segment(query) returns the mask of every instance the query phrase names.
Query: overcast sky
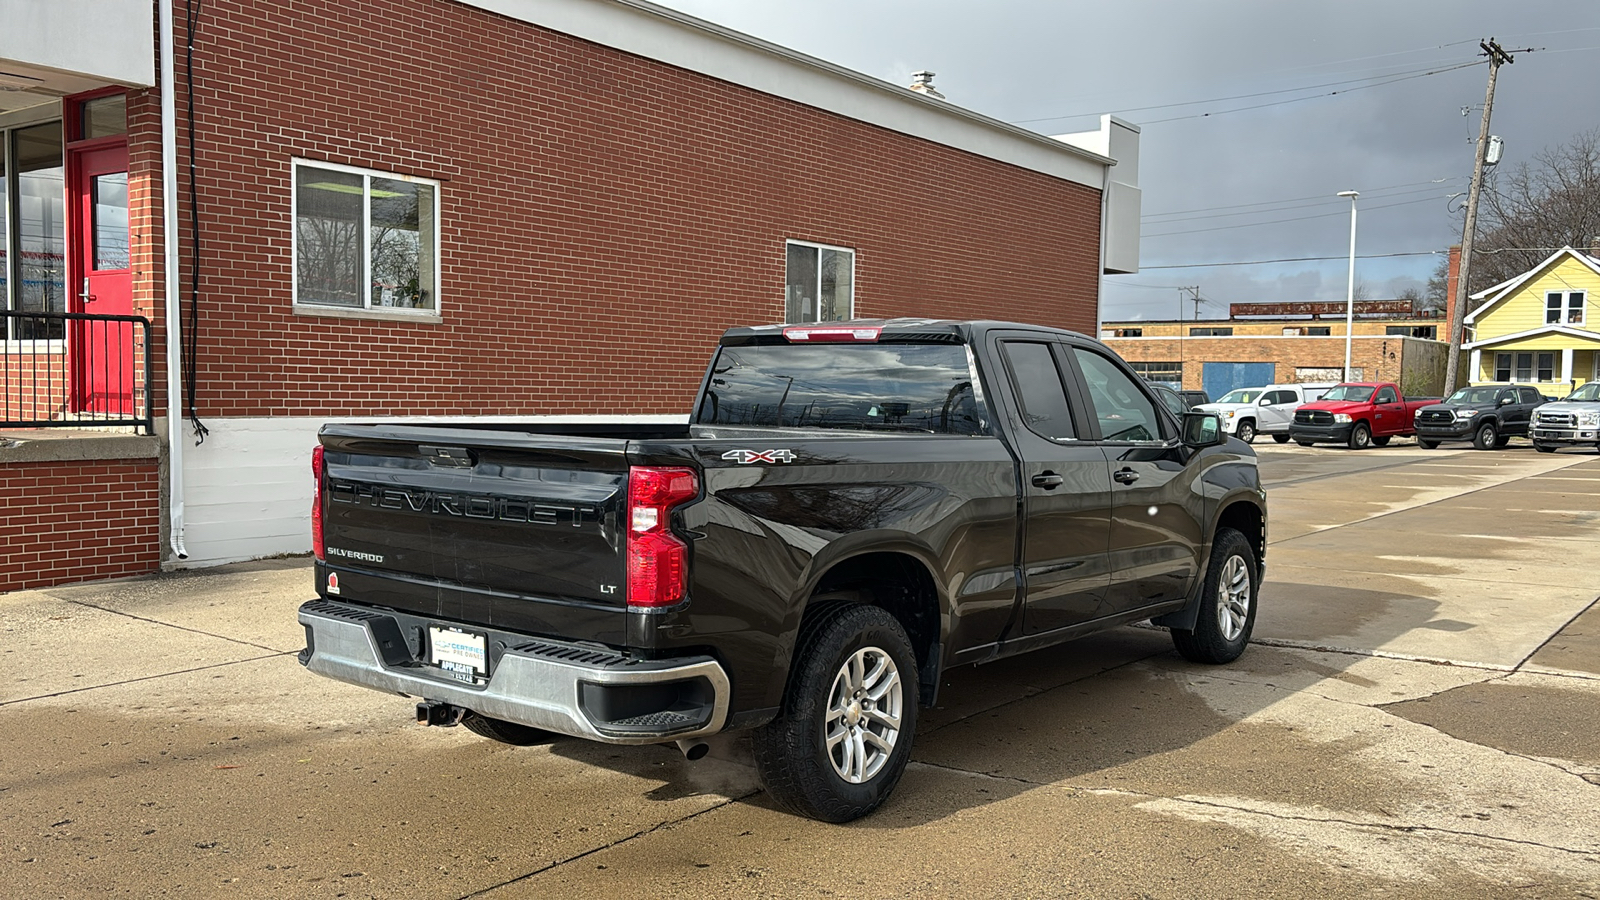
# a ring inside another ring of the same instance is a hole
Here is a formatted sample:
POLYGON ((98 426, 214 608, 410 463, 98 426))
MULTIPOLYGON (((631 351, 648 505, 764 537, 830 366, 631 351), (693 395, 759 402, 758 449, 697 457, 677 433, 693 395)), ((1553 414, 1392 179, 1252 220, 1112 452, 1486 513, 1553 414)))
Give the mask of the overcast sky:
MULTIPOLYGON (((1099 113, 1112 112, 1140 126, 1144 216, 1140 274, 1107 278, 1105 318, 1178 318, 1180 286, 1199 286, 1202 318, 1225 318, 1229 302, 1345 299, 1350 202, 1332 196, 1342 190, 1359 190, 1358 256, 1438 251, 1461 239, 1449 196, 1466 191, 1488 74, 1486 64, 1422 74, 1480 61, 1478 40, 1495 36, 1506 49, 1540 48, 1501 68, 1491 131, 1505 140, 1504 167, 1600 125, 1600 0, 1347 0, 1335 4, 1269 0, 1124 0, 1115 4, 1042 0, 817 0, 787 4, 729 0, 655 0, 664 5, 895 83, 909 84, 912 71, 929 69, 949 102, 1046 134, 1093 130, 1099 113), (1247 266, 1167 267, 1301 257, 1338 257, 1327 261, 1247 266)), ((1437 255, 1357 259, 1357 281, 1377 300, 1423 284, 1437 264, 1437 255)))

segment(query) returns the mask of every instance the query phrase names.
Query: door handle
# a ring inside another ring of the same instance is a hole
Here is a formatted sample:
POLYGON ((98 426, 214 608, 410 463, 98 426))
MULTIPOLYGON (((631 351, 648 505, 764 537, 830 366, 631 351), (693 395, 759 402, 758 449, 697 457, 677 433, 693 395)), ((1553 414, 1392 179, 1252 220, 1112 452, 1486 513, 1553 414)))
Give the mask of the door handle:
POLYGON ((1131 484, 1137 481, 1140 476, 1139 472, 1129 468, 1126 468, 1113 473, 1113 479, 1117 482, 1123 484, 1131 484))
POLYGON ((1034 475, 1031 480, 1033 486, 1048 490, 1052 490, 1064 483, 1063 477, 1047 470, 1039 474, 1034 475))
POLYGON ((90 282, 88 277, 84 277, 82 281, 82 290, 79 297, 85 302, 92 302, 97 299, 96 295, 89 292, 90 282))

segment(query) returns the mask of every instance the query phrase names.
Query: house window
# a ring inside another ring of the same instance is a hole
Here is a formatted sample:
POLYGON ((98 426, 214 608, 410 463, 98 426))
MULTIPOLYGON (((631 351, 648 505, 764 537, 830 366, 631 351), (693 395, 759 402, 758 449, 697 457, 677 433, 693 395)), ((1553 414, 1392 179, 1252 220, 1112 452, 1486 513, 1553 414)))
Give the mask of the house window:
POLYGON ((791 323, 846 320, 853 317, 854 253, 851 249, 791 240, 786 243, 785 321, 791 323))
POLYGON ((294 303, 298 306, 438 314, 439 183, 409 176, 379 173, 344 166, 295 160, 293 164, 294 186, 294 303))
POLYGON ((1386 335, 1430 339, 1436 339, 1437 331, 1437 325, 1418 326, 1396 325, 1386 326, 1386 335))
POLYGON ((1122 328, 1114 330, 1114 337, 1125 338, 1143 337, 1143 329, 1142 328, 1122 328))
POLYGON ((1553 382, 1555 372, 1555 352, 1517 352, 1515 353, 1495 353, 1495 380, 1501 382, 1553 382))
POLYGON ((1331 327, 1327 326, 1308 326, 1305 333, 1309 336, 1331 336, 1331 327))
POLYGON ((1545 320, 1545 324, 1585 324, 1585 303, 1586 295, 1583 290, 1565 292, 1555 291, 1547 292, 1545 320))
POLYGON ((1164 383, 1181 386, 1183 378, 1183 364, 1177 361, 1157 362, 1134 362, 1130 361, 1129 364, 1137 374, 1149 381, 1164 383))
POLYGON ((1189 336, 1229 336, 1233 335, 1233 327, 1191 327, 1189 330, 1189 336))

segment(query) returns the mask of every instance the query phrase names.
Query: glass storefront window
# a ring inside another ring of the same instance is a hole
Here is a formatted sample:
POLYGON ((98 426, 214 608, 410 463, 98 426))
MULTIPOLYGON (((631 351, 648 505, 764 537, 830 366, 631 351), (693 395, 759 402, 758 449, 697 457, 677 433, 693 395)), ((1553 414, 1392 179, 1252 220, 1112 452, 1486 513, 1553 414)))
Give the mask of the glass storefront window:
MULTIPOLYGON (((11 210, 17 241, 18 257, 12 266, 14 308, 21 311, 64 312, 66 308, 65 190, 61 122, 55 122, 14 130, 11 134, 11 158, 16 172, 14 181, 16 194, 11 210)), ((25 337, 60 337, 56 335, 36 334, 25 337)))

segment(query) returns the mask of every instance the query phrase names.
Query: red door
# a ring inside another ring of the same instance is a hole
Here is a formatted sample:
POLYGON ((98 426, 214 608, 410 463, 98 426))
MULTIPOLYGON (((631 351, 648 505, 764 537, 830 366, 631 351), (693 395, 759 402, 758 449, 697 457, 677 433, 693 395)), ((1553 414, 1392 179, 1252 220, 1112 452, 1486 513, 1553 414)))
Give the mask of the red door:
MULTIPOLYGON (((69 151, 69 209, 72 261, 72 311, 99 315, 131 315, 132 305, 129 228, 128 155, 125 144, 69 151)), ((133 414, 135 330, 131 322, 77 321, 72 327, 73 391, 77 411, 119 416, 133 414)))

